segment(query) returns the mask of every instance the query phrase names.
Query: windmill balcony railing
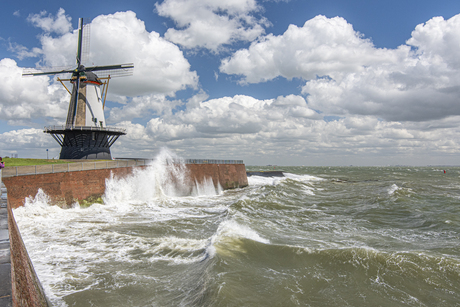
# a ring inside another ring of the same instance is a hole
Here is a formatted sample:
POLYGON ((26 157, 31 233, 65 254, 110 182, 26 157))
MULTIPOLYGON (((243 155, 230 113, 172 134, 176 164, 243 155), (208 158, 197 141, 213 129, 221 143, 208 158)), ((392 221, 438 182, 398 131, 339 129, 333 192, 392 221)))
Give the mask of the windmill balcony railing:
POLYGON ((98 131, 111 132, 122 133, 126 134, 126 129, 123 128, 109 127, 85 126, 79 126, 53 125, 55 126, 50 126, 44 127, 44 132, 65 131, 63 130, 84 131, 98 131))

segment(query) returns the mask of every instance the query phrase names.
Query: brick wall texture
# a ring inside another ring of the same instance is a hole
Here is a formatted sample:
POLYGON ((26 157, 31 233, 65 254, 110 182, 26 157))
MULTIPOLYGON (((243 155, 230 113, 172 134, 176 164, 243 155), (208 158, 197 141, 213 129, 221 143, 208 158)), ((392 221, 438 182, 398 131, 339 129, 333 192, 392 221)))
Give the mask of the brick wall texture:
MULTIPOLYGON (((110 178, 111 174, 116 177, 123 177, 131 174, 134 168, 145 168, 145 166, 138 166, 136 167, 126 167, 110 169, 104 169, 43 174, 20 176, 3 178, 3 181, 8 191, 8 201, 13 209, 23 205, 26 197, 35 196, 40 188, 49 196, 54 204, 64 208, 70 207, 76 200, 85 200, 89 198, 97 198, 103 195, 105 190, 105 182, 106 178, 110 178)), ((201 183, 206 178, 212 178, 214 185, 220 184, 225 189, 230 189, 248 186, 245 167, 245 164, 187 164, 187 168, 189 172, 190 179, 201 183)))

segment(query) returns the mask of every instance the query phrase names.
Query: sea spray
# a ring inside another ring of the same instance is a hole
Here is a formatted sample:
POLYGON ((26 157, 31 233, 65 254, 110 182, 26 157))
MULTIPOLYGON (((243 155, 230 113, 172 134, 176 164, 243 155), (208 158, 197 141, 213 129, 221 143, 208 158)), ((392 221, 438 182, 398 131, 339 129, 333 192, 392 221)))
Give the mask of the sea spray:
POLYGON ((112 176, 106 180, 106 190, 103 198, 105 203, 113 205, 116 204, 122 206, 128 203, 144 203, 152 201, 154 199, 162 199, 174 197, 210 195, 216 195, 221 193, 222 189, 219 184, 215 189, 211 178, 205 178, 201 184, 191 180, 189 172, 183 159, 179 157, 165 148, 163 148, 153 162, 143 169, 134 169, 132 175, 121 178, 112 176))

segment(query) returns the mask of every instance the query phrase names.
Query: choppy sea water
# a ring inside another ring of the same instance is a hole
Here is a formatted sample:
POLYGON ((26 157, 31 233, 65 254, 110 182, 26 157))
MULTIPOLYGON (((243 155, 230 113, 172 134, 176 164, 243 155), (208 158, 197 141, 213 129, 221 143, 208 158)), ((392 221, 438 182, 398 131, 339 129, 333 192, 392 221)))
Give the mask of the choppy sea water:
MULTIPOLYGON (((460 306, 460 167, 443 169, 434 167, 283 167, 285 178, 249 177, 249 187, 221 192, 208 183, 198 186, 190 193, 165 178, 174 171, 179 176, 183 169, 172 170, 160 158, 150 168, 124 180, 108 180, 104 204, 95 204, 87 208, 62 209, 48 205, 46 195, 40 193, 22 208, 16 209, 14 213, 31 258, 48 297, 54 306, 460 306)), ((270 168, 248 167, 249 171, 270 168)))

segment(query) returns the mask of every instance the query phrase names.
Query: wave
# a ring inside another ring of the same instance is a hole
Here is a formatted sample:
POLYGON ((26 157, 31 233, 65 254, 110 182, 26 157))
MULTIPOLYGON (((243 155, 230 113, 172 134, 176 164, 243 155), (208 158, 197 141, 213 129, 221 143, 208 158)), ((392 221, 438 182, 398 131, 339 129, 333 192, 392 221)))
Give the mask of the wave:
POLYGON ((208 248, 208 252, 211 257, 214 257, 216 253, 221 254, 219 255, 225 254, 230 255, 236 251, 243 252, 241 243, 241 239, 246 239, 266 244, 270 244, 270 241, 266 239, 261 237, 257 232, 253 230, 248 226, 240 224, 232 220, 228 220, 221 223, 218 228, 215 235, 211 236, 210 245, 208 248))
POLYGON ((400 187, 398 185, 394 184, 392 184, 392 186, 387 189, 388 196, 389 195, 408 196, 413 193, 412 189, 408 188, 400 187))
MULTIPOLYGON (((440 255, 430 255, 419 252, 387 252, 365 247, 355 247, 324 249, 315 249, 299 246, 265 244, 250 240, 240 240, 238 250, 229 255, 219 254, 227 264, 237 268, 239 259, 250 259, 255 260, 252 267, 246 267, 248 273, 240 272, 238 280, 234 280, 231 275, 225 276, 214 282, 225 286, 230 290, 237 282, 245 285, 244 289, 240 287, 241 296, 245 298, 255 296, 259 305, 283 305, 283 300, 293 300, 316 306, 365 305, 384 305, 393 306, 397 305, 422 306, 430 305, 443 306, 455 305, 460 297, 457 287, 460 261, 440 255), (264 281, 264 293, 276 293, 276 296, 265 296, 258 291, 251 276, 255 276, 264 281), (361 300, 357 299, 362 295, 361 300)), ((223 300, 228 293, 220 291, 215 301, 223 300)))
MULTIPOLYGON (((254 176, 248 176, 248 182, 249 186, 253 187, 268 186, 277 186, 284 183, 289 180, 301 183, 310 183, 317 182, 325 180, 325 179, 319 177, 308 175, 300 175, 289 173, 283 173, 284 177, 276 177, 254 176)), ((311 189, 310 191, 306 191, 307 194, 311 193, 311 189)))
POLYGON ((221 194, 223 190, 219 183, 216 188, 211 178, 207 178, 201 183, 196 182, 191 182, 186 166, 182 159, 168 150, 163 148, 153 162, 144 169, 135 169, 132 175, 122 178, 118 178, 112 177, 106 180, 106 189, 103 198, 105 204, 116 205, 122 206, 129 203, 145 203, 156 199, 160 199, 189 196, 213 196, 221 194))

